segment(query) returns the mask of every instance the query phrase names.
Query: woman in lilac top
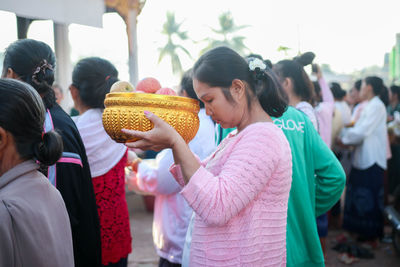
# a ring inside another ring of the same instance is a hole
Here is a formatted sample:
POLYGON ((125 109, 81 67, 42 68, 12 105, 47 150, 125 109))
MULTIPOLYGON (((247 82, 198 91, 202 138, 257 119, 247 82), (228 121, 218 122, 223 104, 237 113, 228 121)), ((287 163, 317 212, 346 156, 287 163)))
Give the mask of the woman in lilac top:
POLYGON ((332 126, 333 116, 335 105, 334 97, 330 89, 323 76, 319 66, 316 65, 317 72, 313 73, 317 76, 317 82, 314 82, 315 87, 316 99, 316 104, 315 111, 319 127, 318 131, 321 137, 330 149, 331 145, 332 135, 332 126))
POLYGON ((173 128, 150 112, 145 112, 146 116, 154 123, 154 128, 146 133, 129 130, 122 130, 126 133, 143 139, 132 143, 126 143, 130 147, 148 149, 172 148, 175 162, 171 171, 179 183, 184 186, 181 193, 195 213, 195 217, 190 258, 190 266, 286 266, 286 227, 288 199, 291 182, 292 167, 290 147, 282 131, 274 125, 270 116, 281 116, 287 106, 284 94, 270 69, 260 60, 252 59, 247 62, 237 53, 227 47, 218 47, 204 54, 194 65, 194 88, 200 100, 204 101, 206 113, 225 128, 237 127, 237 132, 232 133, 222 142, 214 153, 203 162, 199 162, 183 139, 173 128))

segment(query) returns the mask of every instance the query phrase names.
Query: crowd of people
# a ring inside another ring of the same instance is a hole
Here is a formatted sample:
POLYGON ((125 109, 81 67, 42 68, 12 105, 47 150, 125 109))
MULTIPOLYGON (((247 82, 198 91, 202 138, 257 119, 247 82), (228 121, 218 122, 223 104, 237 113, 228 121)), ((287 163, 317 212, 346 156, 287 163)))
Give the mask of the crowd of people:
POLYGON ((347 231, 336 239, 340 242, 352 239, 375 248, 383 236, 383 218, 384 198, 400 190, 399 159, 400 87, 394 85, 387 89, 380 77, 369 76, 355 82, 349 93, 336 82, 327 83, 319 66, 313 63, 315 55, 311 52, 275 63, 254 54, 243 57, 228 47, 217 47, 203 54, 183 76, 179 88, 179 95, 200 100, 200 129, 189 144, 167 123, 149 111, 144 113, 155 127, 146 133, 123 128, 124 133, 140 140, 123 144, 114 142, 104 130, 102 123, 104 100, 112 85, 118 81, 118 70, 107 60, 97 57, 82 58, 74 67, 69 88, 77 116, 70 117, 59 105, 64 91, 53 82, 56 65, 54 53, 46 43, 25 38, 10 44, 5 53, 0 90, 0 266, 127 266, 127 259, 132 250, 132 240, 125 189, 155 196, 153 239, 161 267, 176 266, 325 266, 326 238, 330 223, 347 231), (137 151, 159 150, 153 166, 140 159, 137 151), (306 65, 312 65, 312 77, 304 71, 306 65), (128 165, 133 172, 126 172, 128 165))

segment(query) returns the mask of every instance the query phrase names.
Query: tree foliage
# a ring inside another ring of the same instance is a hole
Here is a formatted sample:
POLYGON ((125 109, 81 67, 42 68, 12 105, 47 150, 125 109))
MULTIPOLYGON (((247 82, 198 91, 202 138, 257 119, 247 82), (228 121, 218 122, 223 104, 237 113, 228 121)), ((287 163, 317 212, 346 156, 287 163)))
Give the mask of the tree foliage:
POLYGON ((219 16, 219 28, 217 29, 211 28, 212 32, 217 33, 218 38, 208 38, 204 40, 209 44, 200 52, 202 53, 213 48, 221 46, 226 46, 231 48, 237 52, 243 55, 244 53, 250 51, 244 43, 245 37, 243 36, 237 35, 237 32, 249 26, 246 25, 235 25, 233 18, 230 12, 225 12, 219 16))
POLYGON ((178 23, 175 18, 175 14, 168 11, 167 16, 167 21, 163 25, 163 29, 161 33, 167 36, 167 42, 164 47, 159 48, 159 64, 162 60, 166 56, 170 57, 172 68, 173 74, 182 74, 183 72, 182 66, 181 64, 180 55, 182 52, 191 58, 189 51, 182 45, 177 42, 182 42, 189 39, 186 31, 181 31, 181 26, 183 22, 178 23))

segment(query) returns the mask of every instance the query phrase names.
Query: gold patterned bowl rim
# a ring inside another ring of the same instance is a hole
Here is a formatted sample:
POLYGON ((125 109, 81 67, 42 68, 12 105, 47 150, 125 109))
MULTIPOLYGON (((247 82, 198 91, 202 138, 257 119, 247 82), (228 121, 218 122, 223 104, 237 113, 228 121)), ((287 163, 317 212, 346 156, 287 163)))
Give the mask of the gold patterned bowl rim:
POLYGON ((155 94, 142 93, 128 92, 119 92, 115 93, 109 93, 106 95, 106 99, 115 97, 122 98, 129 98, 133 99, 133 98, 137 99, 148 100, 167 100, 175 102, 184 102, 193 104, 198 105, 199 101, 198 100, 186 97, 178 96, 165 95, 155 94))

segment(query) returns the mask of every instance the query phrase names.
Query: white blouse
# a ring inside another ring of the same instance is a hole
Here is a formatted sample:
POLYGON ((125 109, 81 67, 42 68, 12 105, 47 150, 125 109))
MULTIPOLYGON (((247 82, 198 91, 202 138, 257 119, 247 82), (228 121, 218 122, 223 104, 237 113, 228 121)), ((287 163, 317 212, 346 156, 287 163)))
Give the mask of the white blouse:
POLYGON ((113 168, 121 159, 127 151, 127 147, 123 144, 115 142, 106 132, 103 126, 102 119, 103 109, 94 108, 88 110, 79 116, 72 117, 77 127, 83 141, 88 159, 92 178, 98 177, 105 174, 113 168))
POLYGON ((375 96, 367 103, 362 111, 359 119, 358 119, 353 127, 343 129, 342 136, 342 142, 347 145, 356 145, 353 161, 353 166, 359 169, 364 170, 377 163, 381 168, 386 169, 386 159, 388 143, 386 122, 387 116, 385 107, 379 97, 375 96))
POLYGON ((344 101, 336 101, 335 103, 335 107, 340 111, 343 124, 344 125, 346 125, 350 123, 351 121, 351 112, 350 108, 346 102, 344 101))

